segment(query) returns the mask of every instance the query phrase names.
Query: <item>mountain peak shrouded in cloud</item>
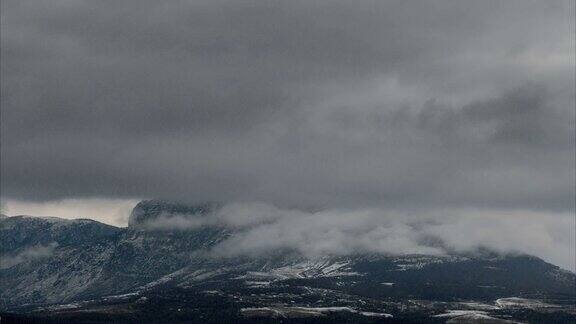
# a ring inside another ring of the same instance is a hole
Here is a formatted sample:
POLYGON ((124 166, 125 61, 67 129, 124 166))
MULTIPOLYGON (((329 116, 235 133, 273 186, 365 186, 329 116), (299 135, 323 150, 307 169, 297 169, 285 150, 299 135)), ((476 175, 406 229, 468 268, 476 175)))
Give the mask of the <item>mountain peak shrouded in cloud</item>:
POLYGON ((165 200, 145 200, 138 203, 133 209, 128 220, 128 226, 134 228, 150 226, 162 219, 173 219, 179 217, 191 217, 196 218, 204 216, 209 213, 214 211, 219 205, 215 203, 203 203, 194 205, 177 202, 173 202, 165 200))
POLYGON ((199 203, 193 204, 163 200, 146 200, 137 204, 133 210, 128 229, 155 233, 159 235, 185 235, 205 231, 227 233, 208 251, 210 256, 218 258, 255 257, 269 256, 287 252, 307 258, 314 259, 330 256, 338 257, 360 254, 371 254, 391 256, 414 254, 442 256, 449 255, 481 255, 486 251, 499 255, 535 255, 567 269, 575 269, 574 259, 570 252, 575 241, 573 229, 575 225, 573 215, 567 213, 553 216, 521 210, 508 212, 464 209, 454 210, 410 212, 383 208, 343 209, 325 209, 318 211, 305 211, 296 209, 280 208, 265 203, 199 203))
MULTIPOLYGON (((385 254, 359 250, 355 253, 335 255, 326 254, 313 256, 285 249, 274 252, 248 255, 235 253, 224 257, 213 252, 230 239, 249 228, 267 225, 275 226, 280 220, 258 218, 241 222, 226 219, 225 214, 207 214, 202 217, 220 217, 219 225, 199 228, 151 230, 113 227, 93 221, 23 216, 0 218, 0 309, 3 320, 19 314, 44 322, 49 318, 64 318, 68 321, 90 322, 142 318, 171 319, 173 315, 163 315, 177 307, 178 322, 202 322, 206 319, 238 317, 257 306, 273 312, 276 306, 283 312, 298 311, 305 312, 307 323, 320 312, 323 320, 333 312, 345 311, 368 317, 368 324, 375 314, 395 314, 386 316, 414 318, 414 312, 423 312, 422 319, 446 310, 448 302, 453 307, 494 311, 492 315, 513 319, 526 318, 528 303, 535 304, 536 309, 528 308, 528 315, 568 318, 574 296, 575 274, 561 269, 536 257, 519 254, 504 254, 488 249, 447 254, 385 254), (511 307, 520 307, 520 314, 505 313, 504 302, 511 307), (183 320, 183 316, 195 316, 197 320, 183 320), (503 296, 528 296, 533 299, 503 296)), ((184 217, 198 217, 196 206, 185 206, 193 215, 182 214, 184 205, 164 202, 159 205, 149 201, 143 203, 153 216, 159 209, 176 210, 184 217)), ((274 207, 244 203, 231 209, 240 215, 245 211, 270 213, 274 207)), ((331 212, 329 216, 337 221, 336 231, 362 231, 361 227, 346 222, 331 212)), ((335 237, 318 223, 309 225, 325 240, 333 244, 335 237)), ((296 212, 277 210, 275 218, 298 217, 296 212)), ((307 230, 299 228, 286 231, 293 234, 307 230)), ((377 239, 373 245, 383 243, 377 239)))

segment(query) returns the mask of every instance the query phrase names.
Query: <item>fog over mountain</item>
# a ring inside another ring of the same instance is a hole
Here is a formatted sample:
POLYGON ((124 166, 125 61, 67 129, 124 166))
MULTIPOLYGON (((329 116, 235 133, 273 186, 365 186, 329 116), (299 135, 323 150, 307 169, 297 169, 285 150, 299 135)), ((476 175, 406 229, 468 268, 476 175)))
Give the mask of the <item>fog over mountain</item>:
MULTIPOLYGON (((261 254, 273 249, 292 248, 309 255, 364 252, 438 254, 487 248, 498 251, 534 254, 567 269, 575 270, 574 252, 576 152, 574 1, 254 1, 209 0, 191 1, 70 1, 4 0, 1 5, 1 197, 7 213, 93 218, 115 225, 127 225, 129 211, 140 199, 159 198, 194 203, 212 201, 225 203, 223 211, 208 220, 244 229, 241 234, 224 241, 212 251, 221 254, 261 254)), ((162 230, 199 226, 189 220, 170 217, 150 225, 162 230)), ((48 254, 53 247, 43 246, 21 258, 48 254)))
POLYGON ((276 253, 282 250, 295 251, 312 259, 324 256, 342 256, 363 253, 375 253, 387 255, 419 254, 430 255, 444 255, 452 253, 476 253, 487 250, 503 253, 536 255, 573 272, 575 268, 573 254, 575 242, 574 219, 571 213, 559 214, 553 218, 525 211, 504 212, 471 210, 445 211, 433 213, 418 212, 412 213, 379 209, 329 210, 314 212, 280 209, 264 204, 235 204, 226 205, 203 218, 192 217, 186 214, 166 214, 147 222, 145 226, 148 230, 165 231, 184 231, 210 226, 220 226, 241 232, 231 236, 214 247, 211 252, 215 257, 258 256, 276 253))

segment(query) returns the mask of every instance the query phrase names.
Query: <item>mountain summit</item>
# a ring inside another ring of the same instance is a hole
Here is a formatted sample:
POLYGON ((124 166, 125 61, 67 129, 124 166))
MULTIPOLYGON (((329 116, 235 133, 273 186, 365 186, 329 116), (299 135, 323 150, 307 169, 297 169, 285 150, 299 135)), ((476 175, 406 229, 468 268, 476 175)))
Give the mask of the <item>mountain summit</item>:
POLYGON ((217 208, 217 204, 213 203, 206 203, 191 205, 182 203, 163 200, 145 200, 140 202, 133 208, 128 221, 128 226, 132 228, 138 228, 144 226, 148 223, 163 217, 172 217, 176 216, 191 217, 203 216, 217 208))

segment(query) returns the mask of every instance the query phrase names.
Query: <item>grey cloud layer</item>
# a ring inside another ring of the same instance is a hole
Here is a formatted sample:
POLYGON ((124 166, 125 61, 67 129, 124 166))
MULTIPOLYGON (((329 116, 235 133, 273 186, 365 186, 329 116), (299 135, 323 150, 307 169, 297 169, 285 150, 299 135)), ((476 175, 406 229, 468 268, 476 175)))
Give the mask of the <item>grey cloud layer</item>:
POLYGON ((575 240, 573 228, 576 224, 572 213, 539 213, 519 210, 507 211, 463 209, 441 210, 413 213, 404 211, 380 209, 328 210, 313 212, 277 208, 262 203, 235 203, 226 205, 213 213, 203 217, 189 215, 165 214, 146 223, 149 230, 186 230, 199 228, 203 226, 220 226, 230 229, 231 235, 213 248, 210 255, 220 257, 235 257, 239 255, 255 256, 280 251, 293 251, 310 258, 321 257, 328 255, 347 255, 356 253, 403 254, 427 254, 438 255, 457 252, 474 253, 484 248, 501 253, 525 253, 538 256, 565 268, 574 270, 576 266, 573 251, 575 240))
POLYGON ((2 195, 11 199, 42 200, 81 197, 137 198, 158 197, 186 200, 254 200, 301 208, 377 206, 472 207, 574 210, 574 85, 573 2, 549 1, 443 1, 409 2, 403 1, 307 2, 218 1, 134 2, 52 1, 2 1, 2 195))

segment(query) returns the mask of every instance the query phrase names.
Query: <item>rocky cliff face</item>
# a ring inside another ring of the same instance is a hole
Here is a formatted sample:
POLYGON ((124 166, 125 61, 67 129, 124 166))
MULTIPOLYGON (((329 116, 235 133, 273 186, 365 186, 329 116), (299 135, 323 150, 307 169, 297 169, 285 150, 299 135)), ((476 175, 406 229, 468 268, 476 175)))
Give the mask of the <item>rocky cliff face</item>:
POLYGON ((185 217, 202 217, 217 208, 218 204, 214 203, 208 203, 193 205, 189 205, 181 203, 164 201, 162 200, 145 200, 136 205, 130 215, 128 226, 131 228, 143 228, 149 223, 164 217, 172 217, 176 216, 185 217))

